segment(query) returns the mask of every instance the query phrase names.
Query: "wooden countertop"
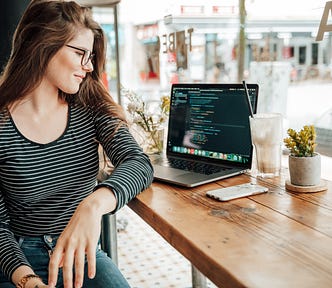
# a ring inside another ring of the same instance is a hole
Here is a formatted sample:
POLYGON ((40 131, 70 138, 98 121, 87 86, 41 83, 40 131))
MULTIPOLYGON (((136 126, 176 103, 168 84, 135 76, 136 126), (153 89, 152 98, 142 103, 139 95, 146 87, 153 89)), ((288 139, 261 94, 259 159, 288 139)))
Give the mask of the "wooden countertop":
POLYGON ((131 208, 207 277, 218 286, 227 288, 248 287, 261 288, 288 287, 316 287, 323 288, 332 287, 332 182, 327 182, 328 190, 316 193, 292 193, 285 190, 285 177, 266 179, 257 178, 249 174, 245 174, 194 188, 185 188, 154 182, 149 189, 143 192, 127 205, 131 208), (208 190, 250 182, 260 184, 269 188, 268 193, 248 197, 224 202, 219 202, 209 198, 204 194, 208 190))

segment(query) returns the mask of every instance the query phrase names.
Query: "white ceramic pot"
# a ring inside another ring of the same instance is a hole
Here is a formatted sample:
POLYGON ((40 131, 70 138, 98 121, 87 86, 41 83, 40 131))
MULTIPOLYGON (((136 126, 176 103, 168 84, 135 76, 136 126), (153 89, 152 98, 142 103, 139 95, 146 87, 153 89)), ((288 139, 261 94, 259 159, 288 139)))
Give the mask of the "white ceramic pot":
POLYGON ((299 186, 312 186, 319 185, 321 177, 321 158, 319 154, 315 153, 313 157, 296 157, 289 154, 289 166, 290 180, 291 184, 299 186))

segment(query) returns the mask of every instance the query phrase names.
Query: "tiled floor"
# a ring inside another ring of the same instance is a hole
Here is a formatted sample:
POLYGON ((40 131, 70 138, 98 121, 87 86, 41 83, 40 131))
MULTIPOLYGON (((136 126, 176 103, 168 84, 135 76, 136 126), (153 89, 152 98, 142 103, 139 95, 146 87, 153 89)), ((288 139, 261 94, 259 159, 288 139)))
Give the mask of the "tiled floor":
MULTIPOLYGON (((132 288, 187 288, 192 287, 191 280, 191 266, 189 261, 180 254, 157 233, 128 207, 125 207, 117 213, 118 230, 118 262, 120 269, 128 281, 132 288)), ((217 287, 207 280, 207 287, 213 288, 217 287)))

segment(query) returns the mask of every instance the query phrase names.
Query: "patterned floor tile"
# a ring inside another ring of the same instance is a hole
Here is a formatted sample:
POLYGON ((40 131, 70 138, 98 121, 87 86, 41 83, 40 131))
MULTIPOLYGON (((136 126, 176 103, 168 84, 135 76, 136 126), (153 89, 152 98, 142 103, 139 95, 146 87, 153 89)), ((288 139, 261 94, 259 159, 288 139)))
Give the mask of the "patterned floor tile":
MULTIPOLYGON (((128 281, 132 288, 188 288, 192 287, 191 280, 191 263, 186 259, 128 207, 124 207, 117 213, 117 222, 121 224, 125 223, 118 233, 118 264, 121 271, 128 281)), ((206 285, 210 288, 216 288, 209 280, 206 285)))

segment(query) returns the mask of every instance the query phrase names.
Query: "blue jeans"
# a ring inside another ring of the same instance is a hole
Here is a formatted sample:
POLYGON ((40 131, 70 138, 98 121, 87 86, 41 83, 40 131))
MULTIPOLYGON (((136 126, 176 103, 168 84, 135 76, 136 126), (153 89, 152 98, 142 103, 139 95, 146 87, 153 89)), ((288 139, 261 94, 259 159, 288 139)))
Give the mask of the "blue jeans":
MULTIPOLYGON (((17 240, 26 257, 31 265, 35 273, 41 277, 45 283, 47 283, 48 277, 49 254, 54 248, 56 244, 57 238, 49 235, 46 235, 41 237, 19 237, 17 240)), ((112 260, 101 250, 97 248, 96 255, 96 275, 94 279, 89 279, 87 276, 87 261, 85 264, 85 272, 83 288, 123 288, 130 287, 128 283, 112 260)), ((9 280, 5 278, 0 270, 0 288, 16 288, 9 280)), ((57 284, 56 288, 63 288, 63 283, 62 270, 60 267, 57 284)))

